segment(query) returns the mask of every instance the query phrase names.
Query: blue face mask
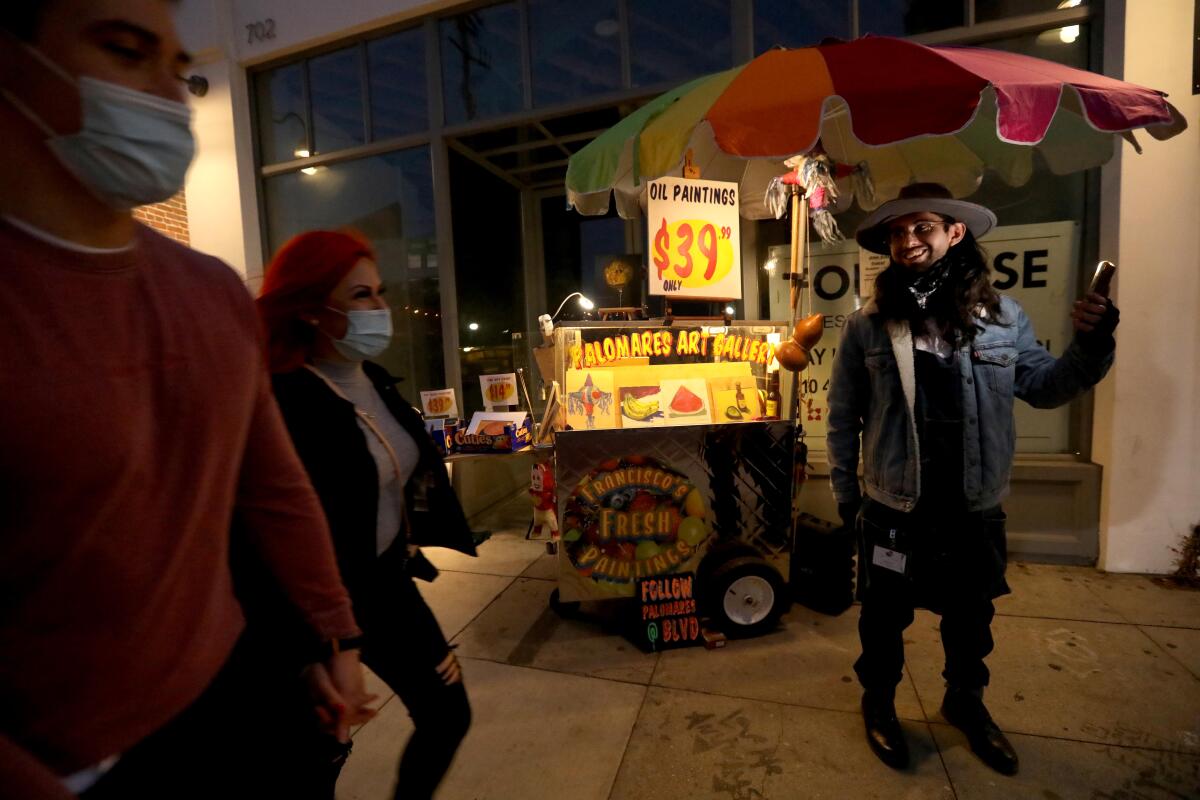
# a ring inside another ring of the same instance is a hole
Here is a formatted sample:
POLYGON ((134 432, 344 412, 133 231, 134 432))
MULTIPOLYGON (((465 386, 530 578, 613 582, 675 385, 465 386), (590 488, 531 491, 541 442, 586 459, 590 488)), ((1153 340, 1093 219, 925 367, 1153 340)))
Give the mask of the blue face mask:
POLYGON ((340 339, 331 340, 334 347, 343 357, 353 361, 359 361, 375 357, 385 351, 389 345, 393 334, 391 312, 387 309, 341 311, 327 306, 332 311, 342 314, 348 318, 347 333, 340 339))
POLYGON ((183 186, 186 173, 195 152, 195 144, 190 127, 191 111, 188 105, 85 76, 76 80, 34 47, 27 50, 55 74, 76 88, 80 96, 82 124, 79 132, 59 135, 27 106, 7 91, 0 90, 13 106, 47 134, 46 144, 62 164, 89 190, 111 208, 124 210, 165 200, 175 195, 183 186))

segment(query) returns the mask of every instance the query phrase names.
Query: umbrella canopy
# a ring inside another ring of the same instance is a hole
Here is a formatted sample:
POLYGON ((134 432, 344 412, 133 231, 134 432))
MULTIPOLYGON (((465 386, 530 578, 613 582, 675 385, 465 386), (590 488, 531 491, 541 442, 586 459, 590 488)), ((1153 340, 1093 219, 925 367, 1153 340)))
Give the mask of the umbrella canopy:
MULTIPOLYGON (((974 192, 988 169, 1013 186, 1023 185, 1033 175, 1035 149, 1054 173, 1063 174, 1105 163, 1114 153, 1116 133, 1132 140, 1132 130, 1143 128, 1158 139, 1182 132, 1186 123, 1161 92, 1028 56, 972 47, 929 47, 901 39, 869 36, 855 40, 790 50, 772 50, 741 67, 700 78, 656 98, 590 143, 569 160, 566 183, 569 202, 583 214, 606 214, 612 193, 620 216, 637 217, 646 180, 678 171, 689 148, 705 179, 735 181, 741 185, 741 214, 750 219, 772 216, 762 198, 770 179, 787 171, 782 161, 819 146, 838 163, 864 166, 875 187, 874 194, 859 192, 858 204, 868 211, 914 181, 942 183, 958 198, 974 192)), ((846 177, 838 183, 843 205, 854 195, 854 180, 846 177)))

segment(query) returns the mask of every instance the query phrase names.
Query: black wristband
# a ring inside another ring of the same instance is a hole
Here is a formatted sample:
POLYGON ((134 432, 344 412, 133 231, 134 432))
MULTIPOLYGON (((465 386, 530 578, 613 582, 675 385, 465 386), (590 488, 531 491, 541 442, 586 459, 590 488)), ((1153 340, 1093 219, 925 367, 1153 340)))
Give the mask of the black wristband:
POLYGON ((364 641, 364 637, 359 636, 340 638, 333 638, 320 643, 314 651, 313 662, 327 662, 339 653, 343 651, 361 649, 364 641))

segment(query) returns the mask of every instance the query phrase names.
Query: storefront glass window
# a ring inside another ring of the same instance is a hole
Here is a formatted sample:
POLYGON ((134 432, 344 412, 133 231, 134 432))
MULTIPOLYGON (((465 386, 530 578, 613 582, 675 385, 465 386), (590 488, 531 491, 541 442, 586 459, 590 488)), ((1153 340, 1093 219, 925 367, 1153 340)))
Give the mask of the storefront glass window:
POLYGON ((351 228, 365 235, 374 247, 393 314, 395 333, 391 347, 377 360, 404 381, 399 389, 411 401, 416 402, 419 389, 441 388, 444 384, 439 285, 429 148, 420 147, 319 168, 310 174, 293 172, 264 179, 264 189, 269 243, 272 254, 291 237, 307 230, 351 228))
MULTIPOLYGON (((560 303, 573 292, 580 291, 599 307, 639 307, 643 301, 645 275, 640 254, 626 252, 626 222, 617 216, 613 209, 604 217, 585 217, 567 208, 563 195, 555 195, 541 200, 542 238, 544 252, 547 313, 553 313, 560 303), (617 259, 630 265, 627 283, 613 286, 605 277, 605 268, 617 259)), ((572 299, 562 310, 560 320, 582 320, 581 308, 572 299)))
POLYGON ((628 0, 632 80, 633 86, 644 86, 671 81, 681 81, 695 76, 725 69, 731 66, 731 13, 729 0, 628 0))
POLYGON ((896 36, 908 36, 965 25, 965 4, 956 0, 859 0, 859 33, 896 36))
POLYGON ((440 24, 445 121, 454 124, 520 110, 523 105, 523 87, 521 75, 521 13, 515 4, 505 4, 481 9, 442 20, 440 24))
POLYGON ((363 144, 365 140, 360 55, 360 49, 356 46, 314 58, 308 62, 310 91, 311 95, 315 153, 326 153, 363 144))
POLYGON ((754 34, 755 52, 759 54, 777 46, 792 48, 816 44, 824 37, 835 37, 846 39, 851 37, 851 0, 799 0, 795 2, 784 2, 780 0, 754 0, 754 34))
POLYGON ((1089 26, 1085 24, 1052 29, 1035 34, 1031 34, 1005 39, 993 40, 981 45, 987 48, 1023 54, 1081 69, 1088 69, 1088 46, 1089 26))
POLYGON ((393 138, 422 131, 428 127, 428 121, 424 39, 422 29, 416 28, 367 43, 370 90, 372 140, 393 138))
POLYGON ((562 0, 529 0, 530 38, 534 106, 548 106, 617 89, 621 84, 620 28, 615 0, 600 0, 589 3, 566 2, 562 0))
POLYGON ((467 415, 483 406, 479 375, 514 372, 512 337, 514 332, 530 330, 531 321, 526 321, 524 267, 521 237, 521 204, 519 191, 453 150, 448 161, 454 228, 454 254, 458 312, 458 329, 463 396, 460 408, 467 415))
POLYGON ((255 78, 255 85, 261 158, 262 163, 269 164, 292 160, 298 157, 297 152, 306 150, 309 146, 308 126, 304 99, 303 64, 294 64, 259 73, 255 78))
POLYGON ((977 22, 982 22, 1029 14, 1051 11, 1059 8, 1085 5, 1088 0, 1032 0, 975 0, 975 18, 977 22))

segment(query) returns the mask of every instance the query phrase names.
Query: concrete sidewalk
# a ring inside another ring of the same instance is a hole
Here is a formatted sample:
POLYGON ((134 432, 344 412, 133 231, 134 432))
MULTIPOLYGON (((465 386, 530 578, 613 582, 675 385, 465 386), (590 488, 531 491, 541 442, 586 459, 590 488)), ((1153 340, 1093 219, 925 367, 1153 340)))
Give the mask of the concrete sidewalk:
MULTIPOLYGON (((998 601, 988 706, 1022 757, 1020 775, 1006 779, 984 767, 938 713, 943 690, 937 616, 921 611, 906 637, 908 669, 896 703, 913 751, 913 766, 899 774, 876 760, 866 746, 852 664, 857 655, 857 608, 833 618, 793 606, 776 633, 709 651, 699 648, 644 655, 599 615, 564 621, 547 607, 555 568, 542 543, 523 540, 529 506, 523 497, 503 507, 482 525, 497 531, 475 560, 437 549, 425 551, 443 572, 435 583, 420 585, 462 661, 474 714, 474 723, 437 800, 603 800, 809 798, 1031 798, 1038 800, 1180 800, 1200 797, 1200 593, 1165 587, 1144 576, 1104 574, 1088 568, 1012 563, 1008 579, 1015 593, 998 601)), ((390 799, 396 762, 412 727, 403 704, 378 683, 383 704, 380 715, 355 733, 354 750, 338 786, 338 800, 390 799)))

